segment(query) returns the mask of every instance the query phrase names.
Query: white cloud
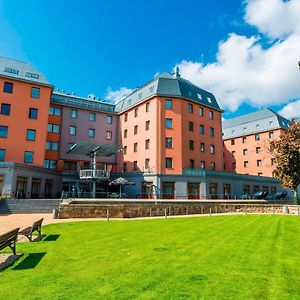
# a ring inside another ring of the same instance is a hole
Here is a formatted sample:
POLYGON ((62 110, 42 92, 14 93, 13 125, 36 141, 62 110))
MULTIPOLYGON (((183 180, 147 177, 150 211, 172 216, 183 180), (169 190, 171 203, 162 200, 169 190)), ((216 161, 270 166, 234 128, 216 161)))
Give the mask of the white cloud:
POLYGON ((300 100, 296 100, 298 101, 291 102, 289 103, 280 110, 279 113, 280 114, 286 118, 290 119, 295 118, 300 118, 300 100))
MULTIPOLYGON (((260 107, 269 105, 286 103, 288 100, 299 98, 300 94, 300 71, 298 70, 297 63, 300 58, 300 35, 297 28, 289 24, 285 26, 283 31, 279 32, 276 26, 276 21, 281 24, 281 18, 285 19, 289 16, 291 8, 283 10, 285 15, 278 15, 278 9, 275 5, 269 9, 264 8, 264 1, 270 4, 280 2, 282 6, 286 4, 278 0, 266 0, 262 1, 254 0, 248 0, 246 7, 246 11, 245 20, 251 20, 251 25, 256 25, 263 33, 271 35, 275 37, 285 35, 285 39, 275 42, 269 48, 263 47, 263 37, 257 36, 247 37, 231 33, 227 39, 220 42, 215 62, 205 65, 201 62, 189 61, 185 60, 178 64, 182 76, 190 80, 201 87, 210 91, 215 94, 222 108, 234 111, 244 102, 249 103, 254 106, 260 107), (263 24, 267 24, 270 19, 274 24, 265 30, 263 24)), ((296 22, 300 27, 300 16, 298 20, 294 19, 293 24, 296 22)), ((293 4, 294 10, 299 4, 293 4)), ((292 0, 289 2, 296 2, 292 0)))
POLYGON ((300 34, 300 23, 299 19, 300 13, 300 1, 298 0, 283 1, 279 0, 248 0, 246 3, 245 16, 244 18, 246 22, 258 28, 260 32, 265 34, 272 38, 284 38, 291 34, 300 34))
POLYGON ((118 90, 113 90, 110 88, 108 88, 105 98, 105 99, 111 101, 109 102, 115 103, 129 95, 132 91, 133 93, 133 89, 130 89, 126 87, 122 87, 118 90))

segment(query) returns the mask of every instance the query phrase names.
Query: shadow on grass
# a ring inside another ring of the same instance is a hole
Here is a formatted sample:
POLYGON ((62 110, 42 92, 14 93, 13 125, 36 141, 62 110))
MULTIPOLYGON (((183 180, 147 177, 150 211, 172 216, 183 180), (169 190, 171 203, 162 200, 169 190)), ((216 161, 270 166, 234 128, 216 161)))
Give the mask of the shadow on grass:
POLYGON ((60 234, 53 234, 51 235, 47 235, 46 238, 43 239, 43 241, 50 242, 56 241, 60 236, 60 234))
POLYGON ((46 252, 40 252, 38 253, 31 253, 23 260, 17 265, 11 270, 19 270, 34 269, 39 263, 46 254, 46 252))

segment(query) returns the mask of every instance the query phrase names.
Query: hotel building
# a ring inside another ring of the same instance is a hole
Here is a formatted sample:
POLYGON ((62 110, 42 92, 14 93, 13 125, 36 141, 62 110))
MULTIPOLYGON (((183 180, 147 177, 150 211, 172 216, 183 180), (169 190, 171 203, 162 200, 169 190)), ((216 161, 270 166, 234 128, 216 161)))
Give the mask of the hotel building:
MULTIPOLYGON (((163 73, 141 87, 114 105, 92 97, 85 98, 59 91, 53 91, 53 87, 40 72, 28 64, 0 57, 0 194, 10 194, 15 197, 37 198, 44 197, 57 197, 64 191, 84 192, 90 189, 90 183, 79 179, 79 170, 90 168, 90 158, 86 155, 75 154, 69 151, 74 144, 83 141, 91 142, 95 144, 119 144, 123 150, 109 157, 97 157, 97 169, 107 171, 112 179, 121 176, 136 182, 133 186, 124 187, 129 197, 196 199, 240 196, 250 189, 267 189, 272 193, 281 189, 278 181, 270 176, 272 172, 266 171, 252 173, 245 171, 236 160, 236 168, 233 169, 232 151, 239 151, 229 147, 228 142, 235 138, 237 145, 239 134, 231 136, 228 131, 239 132, 241 126, 238 122, 223 128, 224 147, 222 137, 221 110, 213 94, 182 78, 178 74, 163 73)), ((281 133, 282 127, 275 128, 276 117, 268 118, 274 122, 272 129, 275 137, 281 133)), ((107 192, 107 187, 100 183, 96 186, 98 192, 107 192)), ((249 131, 249 138, 258 133, 249 131)), ((259 126, 265 126, 262 121, 259 126)))

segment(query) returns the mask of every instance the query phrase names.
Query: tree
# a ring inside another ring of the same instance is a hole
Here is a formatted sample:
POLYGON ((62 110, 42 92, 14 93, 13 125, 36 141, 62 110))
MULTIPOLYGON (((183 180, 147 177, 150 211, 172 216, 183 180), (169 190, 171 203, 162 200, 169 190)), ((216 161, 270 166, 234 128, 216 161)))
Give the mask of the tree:
POLYGON ((284 188, 290 188, 294 193, 294 204, 299 204, 299 201, 297 192, 297 188, 300 183, 300 122, 292 121, 289 128, 286 133, 281 136, 279 140, 271 142, 270 147, 275 164, 274 174, 275 178, 280 180, 284 188))

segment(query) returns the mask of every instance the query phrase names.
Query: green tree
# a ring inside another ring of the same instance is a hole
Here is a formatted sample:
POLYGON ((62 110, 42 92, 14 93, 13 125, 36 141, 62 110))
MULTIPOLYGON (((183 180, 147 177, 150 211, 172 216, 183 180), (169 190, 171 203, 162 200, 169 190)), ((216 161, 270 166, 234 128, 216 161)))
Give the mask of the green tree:
POLYGON ((274 174, 275 178, 279 179, 284 187, 289 188, 294 192, 294 204, 299 204, 299 201, 297 192, 297 188, 300 183, 300 123, 293 120, 290 126, 286 133, 281 136, 279 140, 271 142, 270 147, 272 155, 275 160, 275 165, 274 174))

